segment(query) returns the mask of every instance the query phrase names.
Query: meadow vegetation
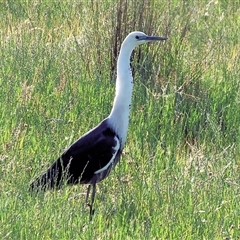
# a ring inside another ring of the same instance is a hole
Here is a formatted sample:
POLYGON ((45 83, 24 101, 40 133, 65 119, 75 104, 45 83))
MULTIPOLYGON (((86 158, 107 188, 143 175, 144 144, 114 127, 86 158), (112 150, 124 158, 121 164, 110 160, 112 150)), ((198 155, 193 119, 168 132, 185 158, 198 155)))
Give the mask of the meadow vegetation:
POLYGON ((239 50, 240 2, 223 0, 171 0, 167 1, 153 0, 129 1, 125 0, 77 1, 5 1, 0 2, 0 104, 1 108, 0 125, 0 239, 204 239, 240 239, 240 106, 240 59, 239 50), (110 176, 98 185, 95 205, 96 211, 92 222, 88 222, 89 212, 85 204, 86 186, 65 187, 61 190, 31 196, 28 190, 29 183, 52 163, 66 147, 108 115, 113 102, 116 71, 116 61, 121 43, 127 34, 136 29, 152 35, 169 36, 166 42, 141 46, 135 50, 132 59, 132 66, 134 77, 134 90, 130 125, 127 142, 122 159, 110 176))

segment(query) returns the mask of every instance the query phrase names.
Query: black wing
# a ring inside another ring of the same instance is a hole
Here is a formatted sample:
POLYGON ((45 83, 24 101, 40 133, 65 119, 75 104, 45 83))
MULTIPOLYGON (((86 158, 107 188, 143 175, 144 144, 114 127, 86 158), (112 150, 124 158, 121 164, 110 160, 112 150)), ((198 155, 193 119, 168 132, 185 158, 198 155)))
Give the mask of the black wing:
POLYGON ((95 128, 90 131, 84 135, 70 146, 52 165, 44 174, 36 179, 31 185, 31 189, 39 189, 45 190, 53 188, 60 188, 63 183, 63 180, 66 179, 68 184, 85 183, 91 183, 91 180, 96 172, 101 171, 109 162, 114 156, 118 156, 120 151, 119 139, 116 135, 111 129, 107 123, 106 119, 95 128))

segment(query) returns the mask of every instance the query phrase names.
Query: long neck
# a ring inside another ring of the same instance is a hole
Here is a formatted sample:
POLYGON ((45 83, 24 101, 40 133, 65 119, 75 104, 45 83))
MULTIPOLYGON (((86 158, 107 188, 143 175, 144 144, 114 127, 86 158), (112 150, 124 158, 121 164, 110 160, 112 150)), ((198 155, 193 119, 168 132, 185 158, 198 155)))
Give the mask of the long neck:
POLYGON ((132 93, 133 85, 133 80, 131 71, 130 66, 130 57, 132 50, 128 48, 123 44, 121 48, 117 64, 117 71, 116 90, 114 102, 111 112, 109 116, 109 120, 114 129, 120 138, 122 147, 122 149, 126 140, 128 126, 129 120, 130 109, 132 93))

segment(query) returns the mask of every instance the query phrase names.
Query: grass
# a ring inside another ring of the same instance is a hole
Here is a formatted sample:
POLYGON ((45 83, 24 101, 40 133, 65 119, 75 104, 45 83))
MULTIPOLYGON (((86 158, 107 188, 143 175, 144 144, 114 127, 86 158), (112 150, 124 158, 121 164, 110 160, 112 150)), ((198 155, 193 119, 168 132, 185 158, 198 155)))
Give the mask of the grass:
POLYGON ((1 108, 0 153, 1 194, 0 199, 0 239, 240 239, 240 188, 239 87, 239 46, 240 2, 218 1, 150 1, 135 2, 122 0, 117 3, 105 1, 74 1, 68 2, 50 1, 5 1, 0 4, 0 59, 0 104, 1 108), (114 91, 114 82, 117 56, 121 42, 128 32, 138 29, 149 34, 168 35, 167 43, 142 46, 134 51, 132 64, 135 82, 130 125, 126 147, 121 161, 108 178, 98 185, 95 207, 96 211, 93 221, 88 223, 89 212, 84 203, 86 186, 77 186, 34 196, 28 192, 29 183, 53 162, 66 147, 110 113, 114 91))

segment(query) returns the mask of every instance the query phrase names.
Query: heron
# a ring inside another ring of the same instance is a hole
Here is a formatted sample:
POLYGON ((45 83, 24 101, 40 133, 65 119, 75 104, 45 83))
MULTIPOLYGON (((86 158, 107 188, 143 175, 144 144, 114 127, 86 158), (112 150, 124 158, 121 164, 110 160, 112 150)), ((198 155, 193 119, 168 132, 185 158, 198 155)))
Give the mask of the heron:
POLYGON ((77 140, 66 150, 60 156, 45 172, 34 180, 30 185, 30 190, 44 191, 52 189, 59 189, 66 183, 67 185, 84 184, 88 184, 88 187, 86 197, 86 202, 90 209, 90 220, 94 213, 93 207, 96 190, 96 184, 106 178, 119 161, 124 148, 127 136, 128 127, 133 86, 133 79, 130 67, 130 57, 133 50, 136 46, 145 43, 157 41, 163 41, 167 39, 167 37, 149 36, 142 32, 138 31, 134 31, 129 34, 122 43, 117 62, 117 76, 114 102, 110 114, 94 128, 90 130, 77 140), (92 187, 91 199, 89 204, 88 200, 91 187, 92 187))

